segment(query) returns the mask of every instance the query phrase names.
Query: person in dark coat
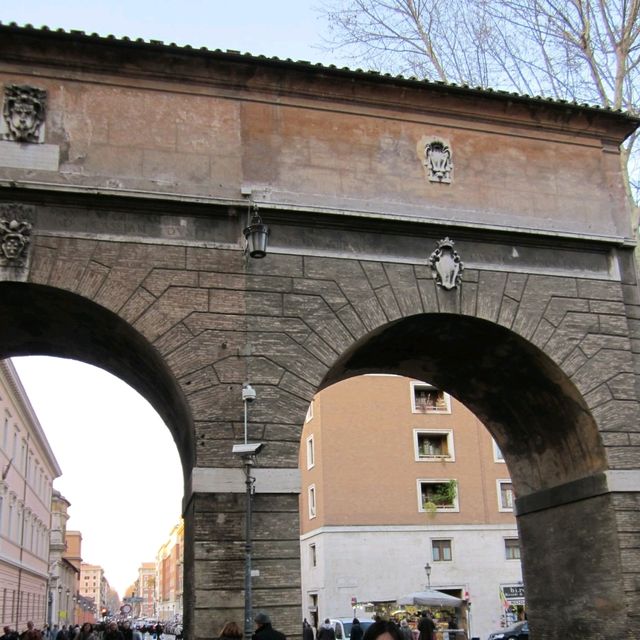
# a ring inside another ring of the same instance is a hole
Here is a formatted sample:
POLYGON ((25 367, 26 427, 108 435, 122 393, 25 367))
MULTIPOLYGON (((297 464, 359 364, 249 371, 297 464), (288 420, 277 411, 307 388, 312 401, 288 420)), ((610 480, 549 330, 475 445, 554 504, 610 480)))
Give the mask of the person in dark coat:
POLYGON ((426 611, 422 611, 421 616, 418 622, 419 640, 433 640, 434 636, 435 628, 435 624, 431 618, 428 615, 426 611))
POLYGON ((400 632, 404 640, 413 640, 413 633, 406 619, 403 619, 400 623, 400 632))
POLYGON ((116 622, 109 622, 103 635, 101 640, 124 640, 124 637, 122 633, 118 628, 116 622))
POLYGON ((35 628, 33 621, 27 621, 27 628, 20 636, 20 640, 42 640, 42 633, 35 628))
POLYGON ((350 637, 350 640, 362 640, 364 632, 361 626, 358 618, 354 618, 352 622, 350 637))
POLYGON ((3 629, 3 634, 4 635, 0 636, 0 640, 17 640, 19 636, 17 632, 13 631, 9 626, 4 626, 3 629))
POLYGON ((315 640, 315 636, 313 628, 309 623, 306 618, 303 621, 303 640, 315 640))
POLYGON ((317 640, 336 640, 335 631, 331 623, 329 618, 326 618, 324 622, 318 630, 317 640))
POLYGON ((273 629, 270 618, 266 613, 260 612, 255 616, 254 621, 256 625, 256 629, 252 636, 252 640, 286 640, 286 636, 279 631, 273 629))

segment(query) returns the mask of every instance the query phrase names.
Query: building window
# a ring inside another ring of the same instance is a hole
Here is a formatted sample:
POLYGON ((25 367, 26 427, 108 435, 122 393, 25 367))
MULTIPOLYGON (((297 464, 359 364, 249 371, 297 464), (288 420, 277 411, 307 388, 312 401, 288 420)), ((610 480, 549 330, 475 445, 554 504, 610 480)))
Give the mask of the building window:
POLYGON ((441 539, 439 540, 432 540, 432 560, 436 562, 443 561, 452 561, 452 554, 451 539, 441 539))
POLYGON ((501 450, 497 444, 494 439, 493 444, 494 461, 497 462, 505 462, 504 457, 501 450))
POLYGON ((314 544, 310 544, 309 547, 309 553, 310 563, 311 567, 316 567, 317 565, 317 556, 316 545, 314 544))
POLYGON ((306 444, 307 444, 306 450, 307 460, 307 469, 311 469, 315 464, 315 458, 314 441, 313 434, 307 438, 306 444))
POLYGON ((314 401, 315 400, 312 400, 308 407, 305 419, 305 423, 308 422, 313 419, 314 401))
POLYGON ((453 439, 453 434, 452 430, 431 431, 415 429, 414 436, 415 460, 454 460, 453 439))
POLYGON ((411 382, 412 396, 412 411, 415 413, 450 413, 450 398, 448 394, 427 383, 423 383, 411 382))
POLYGON ((316 492, 315 485, 310 485, 308 488, 308 508, 309 518, 311 519, 316 517, 316 492))
POLYGON ((520 560, 521 557, 520 552, 520 548, 519 539, 515 538, 505 538, 505 558, 508 560, 520 560))
POLYGON ((497 482, 499 503, 499 511, 513 511, 514 495, 511 480, 498 480, 497 482))
POLYGON ((428 480, 421 479, 417 481, 418 489, 419 511, 424 512, 447 511, 459 511, 457 484, 455 480, 438 479, 428 480))

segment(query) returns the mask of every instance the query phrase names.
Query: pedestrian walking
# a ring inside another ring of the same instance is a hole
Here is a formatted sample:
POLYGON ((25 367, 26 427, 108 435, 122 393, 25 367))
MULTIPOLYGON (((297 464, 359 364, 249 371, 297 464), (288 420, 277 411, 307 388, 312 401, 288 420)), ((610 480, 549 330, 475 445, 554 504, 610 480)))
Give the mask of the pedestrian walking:
POLYGON ((94 629, 92 624, 88 622, 85 622, 80 629, 77 640, 98 640, 98 637, 94 629))
POLYGON ((252 636, 252 640, 286 640, 286 636, 282 632, 275 630, 272 626, 271 619, 266 613, 260 612, 255 616, 254 621, 256 625, 256 629, 252 636))
POLYGON ((39 630, 35 628, 33 621, 27 621, 27 628, 20 636, 20 640, 42 640, 42 634, 39 630))
POLYGON ((112 621, 107 624, 105 632, 104 632, 102 640, 124 640, 124 637, 122 633, 118 628, 117 623, 112 621))
POLYGON ((336 640, 335 631, 331 623, 329 618, 326 618, 320 627, 317 636, 317 640, 336 640))
POLYGON ((400 629, 395 622, 379 619, 367 628, 362 640, 376 640, 382 636, 386 636, 385 640, 402 640, 402 636, 400 632, 400 629))
POLYGON ((309 623, 305 617, 303 620, 303 640, 315 640, 315 636, 313 628, 309 623))
POLYGON ((421 616, 418 622, 419 640, 434 640, 435 624, 431 618, 426 611, 422 611, 421 616))
POLYGON ((413 633, 406 619, 402 619, 400 623, 400 632, 402 636, 403 640, 413 640, 413 633))
POLYGON ((0 640, 17 640, 18 638, 18 633, 13 630, 12 630, 10 626, 4 626, 3 629, 3 634, 4 635, 0 636, 0 640))
POLYGON ((350 635, 350 640, 362 640, 364 633, 364 631, 360 623, 359 619, 354 617, 352 623, 350 635))
POLYGON ((240 640, 243 634, 236 622, 231 621, 226 623, 225 624, 219 634, 219 640, 240 640))

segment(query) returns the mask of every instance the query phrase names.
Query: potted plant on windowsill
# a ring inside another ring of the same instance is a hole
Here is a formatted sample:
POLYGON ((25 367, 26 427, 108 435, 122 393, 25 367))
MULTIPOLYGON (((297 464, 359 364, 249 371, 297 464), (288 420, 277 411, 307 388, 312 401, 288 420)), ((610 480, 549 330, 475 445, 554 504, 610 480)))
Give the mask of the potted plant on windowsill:
POLYGON ((434 513, 439 509, 444 509, 453 508, 457 494, 457 482, 454 480, 449 480, 438 485, 436 489, 423 504, 423 507, 427 512, 434 513))

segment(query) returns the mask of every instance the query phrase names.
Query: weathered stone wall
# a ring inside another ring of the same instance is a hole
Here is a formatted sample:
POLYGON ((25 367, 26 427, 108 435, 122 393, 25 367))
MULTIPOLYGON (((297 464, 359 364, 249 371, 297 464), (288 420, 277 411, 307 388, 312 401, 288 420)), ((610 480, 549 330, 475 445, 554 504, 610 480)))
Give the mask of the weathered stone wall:
POLYGON ((28 32, 0 26, 0 83, 27 84, 47 92, 44 145, 17 145, 0 140, 0 180, 83 191, 97 189, 118 194, 156 194, 171 198, 238 203, 242 189, 260 202, 283 208, 340 212, 347 211, 471 227, 526 228, 547 232, 624 239, 630 238, 629 211, 621 180, 617 143, 633 130, 637 122, 614 113, 510 95, 314 67, 229 54, 201 52, 44 32, 28 32), (430 182, 425 169, 425 146, 432 137, 444 140, 453 154, 453 179, 449 185, 430 182), (37 157, 45 149, 53 164, 37 157))
MULTIPOLYGON (((638 427, 632 355, 620 283, 610 281, 468 268, 460 288, 447 293, 436 286, 430 269, 421 264, 274 254, 261 261, 248 261, 237 251, 159 243, 55 237, 51 232, 35 236, 29 281, 79 294, 121 317, 155 347, 186 398, 192 423, 169 423, 177 442, 194 441, 194 469, 236 470, 230 446, 242 438, 243 418, 240 385, 249 378, 260 394, 250 411, 250 439, 267 443, 259 459, 260 469, 296 468, 301 426, 309 399, 320 386, 349 374, 380 370, 426 377, 445 386, 482 416, 506 454, 520 499, 520 519, 532 623, 541 637, 550 637, 576 623, 578 613, 596 628, 603 609, 615 607, 617 632, 625 632, 635 611, 637 570, 632 539, 636 524, 635 493, 609 493, 614 476, 602 480, 602 474, 637 469, 634 436, 638 427), (557 568, 572 565, 571 594, 557 568)), ((186 496, 185 596, 192 638, 211 638, 228 617, 242 618, 243 493, 200 483, 193 494, 186 496)), ((300 609, 297 495, 282 493, 256 493, 255 544, 255 607, 269 609, 287 634, 297 635, 300 609)), ((47 221, 46 205, 35 207, 47 221)), ((396 241, 389 233, 387 246, 396 241)))

